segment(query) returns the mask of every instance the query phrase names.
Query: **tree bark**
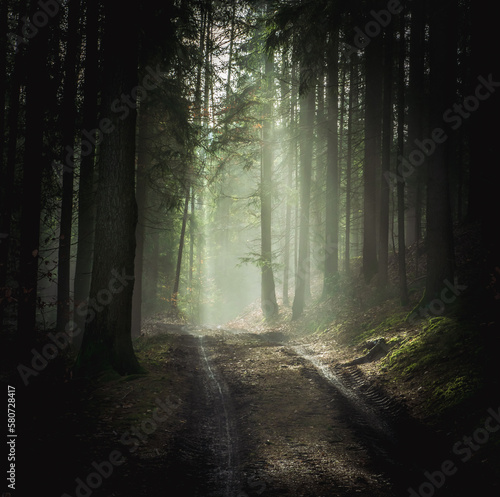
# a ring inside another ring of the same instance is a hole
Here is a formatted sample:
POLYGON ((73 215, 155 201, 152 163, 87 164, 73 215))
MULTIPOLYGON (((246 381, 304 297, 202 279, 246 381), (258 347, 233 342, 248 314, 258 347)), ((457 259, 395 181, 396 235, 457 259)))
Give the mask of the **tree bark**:
POLYGON ((193 284, 194 262, 195 238, 196 229, 195 204, 195 190, 193 186, 191 186, 190 202, 191 202, 189 221, 189 237, 190 241, 189 264, 188 285, 189 289, 188 290, 191 295, 191 305, 193 305, 193 284))
MULTIPOLYGON (((410 63, 409 68, 409 103, 411 111, 408 117, 408 144, 413 148, 415 139, 421 140, 423 136, 423 118, 425 102, 424 93, 425 70, 424 66, 425 42, 425 2, 412 2, 411 7, 410 63)), ((406 245, 409 246, 420 240, 420 226, 421 208, 420 204, 422 184, 425 178, 419 169, 414 174, 409 176, 406 181, 407 197, 406 226, 406 245)), ((416 259, 418 267, 418 253, 416 259)))
MULTIPOLYGON (((5 151, 5 141, 3 138, 0 142, 0 334, 3 330, 3 311, 8 302, 7 295, 9 292, 6 287, 7 281, 7 272, 9 248, 9 241, 11 222, 11 193, 14 187, 14 167, 8 168, 5 151)), ((8 28, 8 7, 6 2, 0 3, 0 39, 0 108, 3 112, 0 116, 0 137, 6 136, 6 122, 4 118, 4 109, 6 108, 7 92, 7 36, 4 36, 8 28)))
MULTIPOLYGON (((287 193, 286 206, 285 229, 284 264, 283 279, 283 304, 287 306, 290 304, 289 295, 290 267, 292 235, 292 210, 291 193, 293 186, 293 173, 295 168, 296 146, 295 132, 296 126, 296 85, 294 85, 295 75, 295 66, 292 65, 290 77, 290 98, 288 105, 290 118, 289 123, 289 137, 290 141, 287 151, 287 160, 288 164, 287 171, 287 193)), ((285 105, 285 114, 287 110, 285 105)))
POLYGON ((77 247, 74 288, 74 303, 75 307, 74 320, 77 329, 82 330, 73 340, 73 347, 79 350, 85 327, 85 313, 78 310, 89 299, 92 269, 96 210, 95 205, 95 165, 96 149, 84 132, 96 128, 97 124, 99 79, 98 58, 99 5, 98 0, 89 0, 86 7, 85 50, 82 122, 80 173, 78 195, 78 224, 77 247))
MULTIPOLYGON (((8 9, 7 2, 0 2, 0 33, 3 33, 0 37, 0 108, 2 112, 0 116, 0 136, 4 137, 6 125, 5 118, 5 114, 7 91, 7 36, 3 35, 7 33, 8 25, 8 9)), ((0 177, 3 177, 5 169, 5 152, 4 154, 5 142, 3 138, 0 142, 0 177)), ((4 198, 4 189, 11 187, 2 181, 1 187, 2 199, 4 198)), ((2 209, 0 216, 3 216, 3 211, 2 209)))
MULTIPOLYGON (((430 159, 427 182, 427 277, 425 291, 419 306, 426 306, 437 297, 448 282, 453 282, 454 272, 454 257, 452 231, 452 223, 448 173, 449 163, 449 139, 436 148, 430 159)), ((431 116, 430 129, 443 128, 443 112, 452 106, 455 98, 455 80, 456 36, 455 32, 456 12, 456 0, 449 0, 446 5, 436 5, 431 15, 430 26, 430 34, 431 46, 430 54, 431 84, 430 100, 431 116)), ((450 133, 451 129, 445 130, 450 133)))
POLYGON ((178 253, 175 277, 171 300, 172 306, 172 310, 176 313, 178 310, 178 306, 177 306, 181 272, 183 251, 185 239, 185 234, 187 222, 189 207, 190 193, 190 189, 188 186, 184 204, 181 232, 178 249, 178 253))
POLYGON ((292 319, 297 319, 303 312, 305 304, 306 284, 308 274, 310 266, 309 253, 310 194, 311 187, 313 131, 314 125, 315 103, 315 97, 314 84, 300 97, 300 216, 300 225, 298 259, 297 264, 295 294, 292 309, 292 319))
MULTIPOLYGON (((343 246, 340 242, 340 225, 341 205, 342 191, 341 193, 342 177, 342 163, 345 156, 345 149, 344 145, 345 141, 345 131, 346 109, 346 85, 348 66, 346 63, 342 63, 340 75, 340 90, 339 103, 340 109, 339 113, 338 152, 339 174, 339 194, 338 217, 339 217, 338 236, 339 268, 340 266, 340 258, 343 246)), ((347 186, 347 177, 346 179, 346 188, 347 186)))
MULTIPOLYGON (((495 285, 491 282, 498 278, 498 269, 500 265, 500 234, 493 219, 498 211, 498 177, 497 168, 492 166, 498 161, 498 145, 500 137, 497 121, 500 114, 500 99, 496 88, 496 93, 490 96, 471 116, 471 162, 469 176, 469 202, 467 216, 469 221, 480 227, 482 252, 484 256, 480 269, 476 302, 485 308, 485 322, 498 324, 500 316, 500 302, 498 298, 498 281, 495 285)), ((487 81, 500 82, 500 64, 497 57, 491 55, 491 51, 484 48, 496 46, 498 36, 497 17, 492 15, 485 0, 479 0, 471 4, 473 33, 472 44, 472 64, 470 82, 470 95, 474 94, 481 78, 487 81)), ((487 364, 488 377, 493 379, 497 377, 498 360, 493 352, 487 364)), ((488 334, 492 351, 498 350, 498 335, 496 326, 491 326, 488 334)))
MULTIPOLYGON (((15 194, 15 174, 17 154, 17 143, 19 123, 20 97, 20 91, 22 79, 22 63, 23 52, 19 51, 15 55, 8 93, 9 106, 6 125, 8 136, 1 161, 1 174, 0 227, 1 238, 0 243, 0 295, 4 297, 0 303, 0 333, 3 327, 4 308, 10 303, 6 295, 12 291, 7 286, 9 259, 12 235, 13 211, 13 201, 15 194)), ((23 23, 22 19, 26 13, 19 5, 17 32, 21 31, 23 23)), ((4 15, 6 22, 8 9, 4 15)))
MULTIPOLYGON (((159 259, 160 257, 160 242, 159 229, 155 227, 147 229, 146 234, 150 251, 144 262, 144 275, 143 300, 142 311, 147 313, 149 315, 157 311, 158 303, 158 277, 160 265, 159 259)), ((147 195, 148 200, 153 193, 150 189, 147 195)))
POLYGON ((356 60, 353 55, 350 62, 350 88, 348 100, 348 113, 346 155, 346 201, 345 214, 346 218, 345 233, 345 271, 347 275, 350 273, 351 235, 351 206, 352 184, 352 152, 353 147, 352 143, 354 111, 353 107, 354 103, 354 93, 353 89, 357 84, 357 73, 356 60))
POLYGON ((66 48, 64 66, 64 77, 62 129, 62 142, 63 180, 62 189, 61 218, 59 235, 57 296, 57 318, 56 329, 60 332, 64 331, 70 317, 70 273, 73 209, 74 183, 74 160, 71 156, 73 152, 75 143, 77 78, 76 72, 78 52, 80 37, 79 25, 80 13, 80 0, 70 0, 68 6, 68 40, 66 48))
POLYGON ((94 260, 86 329, 76 368, 80 374, 91 375, 111 367, 121 374, 130 374, 142 371, 132 347, 131 334, 131 314, 134 279, 135 234, 137 219, 137 207, 135 197, 135 147, 136 105, 132 99, 130 105, 117 108, 116 95, 129 95, 137 85, 137 59, 138 33, 136 20, 133 9, 124 8, 119 0, 108 0, 105 4, 105 25, 103 47, 105 57, 102 96, 102 115, 108 117, 112 131, 105 136, 100 149, 94 260))
POLYGON ((338 274, 339 236, 339 192, 338 139, 338 90, 339 82, 338 73, 339 69, 338 62, 338 30, 332 35, 334 39, 329 44, 327 57, 328 85, 328 111, 327 144, 326 194, 325 231, 324 264, 324 272, 323 295, 327 296, 333 294, 335 279, 338 274))
POLYGON ((387 26, 384 36, 384 81, 383 104, 382 143, 382 174, 381 179, 379 245, 379 278, 378 283, 380 287, 386 287, 388 279, 389 232, 389 205, 390 197, 389 184, 386 180, 386 175, 390 170, 391 163, 392 133, 393 128, 392 115, 392 102, 393 60, 393 44, 394 30, 392 22, 387 26))
MULTIPOLYGON (((402 306, 408 305, 409 301, 407 285, 406 262, 405 227, 405 183, 402 181, 397 181, 397 209, 398 215, 397 219, 398 233, 398 261, 399 293, 400 302, 402 306)), ((398 62, 398 93, 397 97, 398 131, 397 156, 402 157, 404 153, 405 137, 404 133, 405 123, 405 66, 406 52, 404 32, 405 32, 405 20, 404 13, 400 13, 400 32, 398 62)))
MULTIPOLYGON (((58 15, 50 19, 50 24, 39 31, 35 40, 31 40, 27 49, 27 65, 28 69, 26 89, 26 121, 21 208, 20 256, 19 273, 19 286, 18 327, 21 341, 26 344, 33 340, 36 327, 40 226, 42 170, 48 167, 47 160, 44 154, 44 118, 47 102, 50 98, 51 92, 49 78, 48 56, 49 36, 52 25, 57 21, 58 15)), ((39 8, 36 0, 31 0, 30 5, 30 14, 34 14, 39 8)))
POLYGON ((142 104, 139 114, 138 147, 138 155, 136 175, 136 197, 138 213, 138 218, 136 230, 135 277, 132 310, 132 337, 137 337, 141 335, 142 313, 142 307, 144 256, 145 230, 146 216, 145 218, 147 183, 147 172, 150 166, 150 159, 149 148, 150 144, 149 111, 147 104, 142 104))
MULTIPOLYGON (((293 173, 295 152, 291 143, 287 150, 287 187, 286 204, 285 225, 284 258, 283 281, 283 304, 287 306, 290 304, 289 298, 290 262, 292 229, 291 228, 292 206, 290 197, 293 184, 293 173)), ((290 140, 293 141, 294 118, 294 103, 292 97, 290 100, 290 120, 289 124, 290 140)))
POLYGON ((261 189, 261 308, 264 316, 268 321, 278 314, 278 306, 276 298, 274 276, 272 266, 272 182, 273 156, 272 101, 274 97, 274 58, 272 54, 265 57, 265 84, 267 101, 264 106, 264 118, 262 124, 262 140, 261 189))
POLYGON ((382 60, 381 43, 380 37, 375 37, 368 45, 365 50, 366 89, 365 94, 365 143, 363 177, 364 189, 363 222, 363 274, 365 281, 369 283, 378 270, 377 251, 376 209, 377 185, 377 174, 381 166, 381 117, 382 85, 383 79, 380 64, 382 60))

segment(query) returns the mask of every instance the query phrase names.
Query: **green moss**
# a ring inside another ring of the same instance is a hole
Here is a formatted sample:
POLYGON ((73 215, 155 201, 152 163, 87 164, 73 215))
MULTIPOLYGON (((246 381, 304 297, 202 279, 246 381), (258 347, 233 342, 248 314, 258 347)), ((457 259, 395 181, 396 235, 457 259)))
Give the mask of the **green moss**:
POLYGON ((352 345, 358 345, 366 340, 385 335, 389 332, 393 332, 393 330, 401 326, 404 320, 405 313, 401 311, 392 314, 379 323, 375 324, 377 320, 374 319, 366 323, 363 327, 366 331, 352 338, 352 345))
POLYGON ((417 368, 418 367, 417 363, 412 363, 403 370, 403 374, 407 376, 411 375, 417 368))
POLYGON ((471 387, 475 385, 475 381, 474 378, 464 376, 460 376, 452 379, 444 385, 437 387, 434 392, 434 396, 442 398, 449 401, 452 397, 459 397, 461 401, 467 394, 470 391, 471 387))
POLYGON ((428 409, 430 414, 435 414, 457 405, 470 397, 480 387, 477 344, 473 339, 474 335, 473 331, 464 324, 455 319, 444 317, 430 319, 421 330, 419 334, 405 340, 395 347, 388 356, 381 361, 383 367, 390 370, 397 381, 416 381, 428 396, 428 409))

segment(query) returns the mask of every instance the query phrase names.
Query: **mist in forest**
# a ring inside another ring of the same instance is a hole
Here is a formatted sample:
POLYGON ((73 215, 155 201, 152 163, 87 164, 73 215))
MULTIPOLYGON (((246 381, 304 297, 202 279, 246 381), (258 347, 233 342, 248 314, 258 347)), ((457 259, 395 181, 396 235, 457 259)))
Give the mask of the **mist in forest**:
MULTIPOLYGON (((442 291, 443 282, 457 279, 452 231, 463 222, 477 225, 488 254, 494 254, 497 241, 483 221, 495 208, 494 180, 488 167, 495 130, 487 124, 496 118, 498 77, 487 49, 489 36, 472 37, 472 23, 486 23, 485 10, 469 1, 449 0, 442 6, 395 0, 375 2, 167 2, 163 8, 141 1, 134 12, 125 12, 118 1, 51 3, 50 15, 34 0, 25 5, 3 1, 0 18, 6 37, 0 51, 1 126, 6 137, 1 150, 0 324, 28 344, 48 329, 78 337, 82 344, 81 362, 92 366, 95 342, 107 347, 101 358, 121 372, 139 370, 132 343, 148 319, 160 316, 176 321, 221 325, 254 308, 268 321, 291 310, 293 319, 301 318, 312 297, 332 298, 352 276, 362 278, 364 285, 399 295, 402 305, 409 305, 410 284, 426 272, 425 291, 420 303, 424 308, 442 291), (411 254, 425 250, 428 266, 420 268, 411 254), (391 281, 389 269, 398 265, 398 279, 391 281), (28 18, 39 23, 29 31, 28 18)), ((498 265, 488 258, 486 274, 498 265)))
MULTIPOLYGON (((352 446, 328 442, 331 419, 356 419, 356 415, 332 413, 339 403, 326 401, 324 387, 312 378, 311 368, 274 333, 311 335, 311 349, 334 352, 340 342, 359 351, 393 327, 387 340, 402 368, 400 376, 389 362, 379 385, 392 385, 385 372, 409 389, 411 405, 422 392, 414 380, 420 367, 435 406, 472 386, 483 397, 482 384, 462 366, 472 355, 487 391, 491 378, 498 378, 500 278, 500 230, 491 222, 498 208, 497 162, 500 71, 496 52, 498 27, 489 2, 466 0, 171 0, 126 4, 121 0, 0 0, 0 352, 0 372, 25 400, 19 454, 34 454, 34 464, 26 464, 26 483, 40 487, 39 476, 56 485, 66 472, 72 484, 85 474, 64 471, 64 464, 77 464, 81 442, 116 447, 122 410, 153 412, 154 407, 135 401, 140 390, 163 399, 177 393, 184 403, 175 423, 177 431, 160 430, 174 445, 158 441, 156 453, 138 451, 123 474, 124 493, 103 486, 103 494, 131 495, 128 477, 150 479, 149 465, 163 480, 151 496, 172 489, 162 459, 172 457, 171 474, 179 473, 176 459, 189 444, 179 444, 188 431, 200 433, 200 449, 190 463, 207 454, 205 437, 221 438, 200 415, 211 417, 219 429, 224 412, 229 443, 233 407, 225 408, 223 396, 238 384, 234 401, 235 425, 253 422, 260 432, 246 438, 253 465, 239 467, 240 443, 221 445, 233 466, 252 476, 262 462, 272 481, 278 465, 266 461, 259 451, 273 451, 279 461, 278 438, 290 448, 288 434, 277 436, 285 418, 320 431, 308 442, 311 452, 326 460, 321 444, 352 446), (255 404, 274 391, 266 404, 272 407, 275 425, 265 429, 266 413, 255 404), (107 383, 117 397, 91 395, 94 381, 107 383), (256 361, 249 334, 263 332, 261 360, 256 361), (451 380, 438 387, 426 367, 436 360, 435 379, 447 369, 451 380), (321 422, 308 421, 313 410, 303 392, 325 412, 321 422), (89 417, 95 418, 77 438, 65 437, 89 417), (233 327, 246 333, 223 336, 212 327, 233 327), (450 325, 454 320, 467 322, 467 333, 450 325), (274 405, 277 396, 288 414, 281 416, 274 405), (307 418, 297 414, 292 402, 300 403, 307 418), (216 382, 228 372, 227 388, 216 382), (416 346, 422 347, 422 357, 413 359, 416 346), (86 393, 101 405, 87 404, 86 393)), ((298 443, 293 452, 311 478, 312 462, 298 443)), ((322 493, 305 485, 289 495, 322 493)), ((455 404, 448 404, 451 422, 442 427, 455 426, 455 404)), ((279 466, 294 480, 295 465, 279 466)), ((337 369, 343 352, 327 366, 337 369)), ((288 495, 277 486, 269 495, 288 495)), ((217 495, 186 491, 176 495, 217 495)))
POLYGON ((201 323, 211 325, 220 325, 237 317, 248 306, 260 297, 260 272, 257 266, 246 261, 258 250, 259 236, 259 224, 252 203, 258 184, 254 175, 249 171, 239 171, 230 166, 222 173, 223 177, 219 190, 206 197, 205 225, 205 256, 203 262, 202 284, 199 319, 201 323))

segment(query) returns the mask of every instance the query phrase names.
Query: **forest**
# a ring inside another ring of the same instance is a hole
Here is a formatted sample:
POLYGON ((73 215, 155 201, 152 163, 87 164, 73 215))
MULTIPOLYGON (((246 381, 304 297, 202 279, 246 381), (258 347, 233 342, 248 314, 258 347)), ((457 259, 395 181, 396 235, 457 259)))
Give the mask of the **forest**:
POLYGON ((168 493, 175 496, 452 496, 498 493, 500 460, 498 366, 500 291, 500 233, 493 220, 498 208, 497 161, 500 76, 494 15, 484 0, 179 0, 124 2, 116 0, 0 0, 0 303, 0 369, 6 414, 3 495, 147 496, 168 493))

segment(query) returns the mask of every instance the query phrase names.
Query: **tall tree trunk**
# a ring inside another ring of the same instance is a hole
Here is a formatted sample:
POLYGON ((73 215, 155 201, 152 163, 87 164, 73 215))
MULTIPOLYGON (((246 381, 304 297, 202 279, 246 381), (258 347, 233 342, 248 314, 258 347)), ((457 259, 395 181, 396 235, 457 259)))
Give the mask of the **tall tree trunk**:
POLYGON ((57 320, 56 329, 60 332, 64 331, 70 317, 70 270, 72 237, 74 169, 75 165, 74 160, 71 156, 73 152, 75 143, 77 78, 76 72, 78 52, 80 40, 79 22, 80 18, 80 0, 70 0, 68 6, 68 39, 65 53, 64 70, 65 77, 64 82, 62 128, 62 145, 63 175, 61 213, 58 259, 57 308, 57 320))
MULTIPOLYGON (((19 121, 20 99, 20 93, 22 78, 22 51, 15 54, 13 68, 8 89, 8 98, 9 106, 6 127, 8 131, 8 136, 1 160, 0 177, 1 181, 0 210, 0 296, 4 297, 0 303, 0 333, 3 327, 3 320, 4 310, 9 302, 8 294, 12 291, 7 286, 8 266, 12 235, 13 209, 15 190, 15 174, 17 154, 17 144, 19 121)), ((17 32, 21 31, 23 23, 22 19, 26 13, 23 8, 19 5, 17 32)), ((7 19, 7 4, 5 4, 5 22, 7 19)))
MULTIPOLYGON (((345 156, 344 148, 345 138, 345 126, 346 104, 346 89, 347 67, 347 63, 342 63, 340 75, 340 95, 339 99, 340 111, 339 117, 338 150, 339 178, 339 196, 338 217, 339 221, 338 238, 338 244, 339 258, 340 259, 342 250, 342 245, 340 242, 340 218, 341 208, 340 206, 342 195, 340 188, 342 184, 342 163, 345 156)), ((339 265, 340 267, 340 261, 339 259, 339 265)), ((344 252, 343 256, 345 256, 344 252)))
POLYGON ((139 116, 138 145, 138 155, 136 175, 136 196, 138 215, 136 230, 135 277, 132 310, 132 337, 137 337, 141 335, 142 313, 143 280, 144 258, 145 230, 146 217, 145 215, 146 203, 147 181, 147 172, 150 166, 150 155, 149 151, 150 143, 150 128, 149 109, 147 104, 143 104, 140 109, 139 116))
POLYGON ((271 230, 272 202, 272 182, 273 156, 272 101, 274 97, 274 58, 272 53, 265 57, 265 78, 266 96, 268 100, 264 106, 264 119, 262 125, 262 142, 261 185, 260 191, 261 195, 261 307, 264 317, 268 320, 276 316, 278 312, 278 307, 276 299, 274 276, 272 266, 272 234, 271 230))
POLYGON ((306 283, 308 274, 310 267, 309 233, 310 215, 310 198, 312 169, 314 114, 315 114, 315 88, 313 84, 300 98, 300 216, 300 226, 298 260, 296 274, 296 279, 295 294, 292 309, 292 319, 297 319, 303 312, 305 304, 306 288, 306 283))
POLYGON ((196 223, 195 210, 196 206, 195 197, 195 191, 194 186, 191 186, 191 190, 190 201, 191 203, 189 221, 189 234, 190 242, 189 263, 188 284, 189 290, 188 290, 191 295, 191 303, 193 303, 192 299, 193 297, 193 284, 194 262, 195 235, 196 231, 196 223))
MULTIPOLYGON (((5 114, 7 91, 7 37, 6 35, 8 27, 8 7, 7 2, 1 2, 0 5, 0 67, 0 107, 1 111, 0 120, 0 136, 4 137, 6 127, 5 114)), ((3 179, 5 168, 5 142, 3 138, 0 142, 0 177, 3 179)), ((4 194, 4 189, 11 187, 2 181, 0 192, 3 200, 4 194)), ((1 210, 0 217, 4 214, 1 210)))
MULTIPOLYGON (((408 305, 409 301, 407 285, 406 262, 405 227, 405 185, 404 181, 397 181, 397 210, 398 214, 397 218, 398 234, 398 262, 399 294, 400 302, 402 306, 408 305)), ((405 62, 406 58, 405 29, 405 22, 404 11, 400 15, 400 37, 398 47, 398 89, 397 98, 398 126, 397 131, 398 135, 397 150, 397 156, 401 158, 404 154, 405 137, 404 133, 405 123, 405 62)))
POLYGON ((291 234, 291 224, 292 206, 290 200, 290 194, 293 182, 292 171, 292 162, 289 162, 287 169, 287 195, 285 219, 285 234, 284 257, 283 280, 283 304, 288 307, 289 303, 289 290, 290 268, 290 256, 291 234))
MULTIPOLYGON (((408 144, 413 148, 415 140, 423 138, 424 95, 425 62, 424 58, 425 52, 425 16, 426 2, 411 2, 411 9, 410 63, 409 68, 409 103, 411 111, 408 117, 408 144)), ((421 195, 421 184, 425 181, 419 168, 415 173, 406 179, 407 198, 406 225, 406 245, 409 246, 419 241, 421 209, 420 205, 421 195)), ((416 262, 418 268, 418 253, 416 254, 416 262)))
POLYGON ((392 22, 387 26, 384 36, 384 83, 383 106, 382 143, 382 168, 381 185, 380 208, 379 251, 379 282, 380 287, 386 287, 388 279, 389 232, 389 206, 390 198, 389 183, 385 180, 386 174, 390 171, 391 159, 392 137, 393 124, 392 119, 392 97, 393 65, 393 42, 394 30, 392 22))
MULTIPOLYGON (((359 139, 364 136, 365 131, 364 127, 363 90, 363 73, 364 61, 354 53, 352 60, 353 60, 355 73, 354 78, 355 83, 352 88, 353 98, 353 103, 352 138, 353 142, 352 153, 352 165, 354 166, 356 157, 362 156, 361 150, 364 146, 363 141, 359 139)), ((363 195, 359 194, 351 197, 352 208, 351 251, 354 257, 362 257, 363 253, 363 243, 362 238, 364 217, 363 214, 363 195)), ((363 188, 363 172, 353 171, 353 191, 361 192, 363 188)))
MULTIPOLYGON (((195 269, 194 257, 196 230, 196 217, 195 213, 196 203, 195 204, 196 196, 194 183, 191 187, 191 215, 189 221, 189 230, 190 244, 188 285, 191 296, 192 312, 194 316, 194 312, 193 274, 195 269)), ((202 64, 198 64, 194 95, 194 121, 197 126, 201 127, 202 123, 202 111, 201 107, 202 99, 202 64)), ((202 4, 200 37, 199 40, 199 50, 202 55, 206 49, 208 52, 209 38, 205 36, 207 29, 207 19, 208 13, 202 4)), ((226 99, 229 98, 231 79, 233 49, 234 23, 234 16, 232 22, 232 26, 226 88, 226 99)), ((201 271, 201 264, 197 264, 198 271, 201 271)), ((233 8, 233 17, 235 14, 236 2, 233 8)), ((201 246, 198 246, 198 253, 201 254, 201 246)), ((199 301, 196 305, 199 313, 199 301)))
MULTIPOLYGON (((8 291, 6 287, 7 271, 9 248, 9 240, 11 221, 11 202, 7 192, 12 191, 14 186, 13 170, 8 170, 5 152, 5 142, 3 138, 0 142, 0 334, 3 330, 3 312, 7 302, 7 297, 8 291)), ((7 37, 6 35, 8 27, 8 7, 6 2, 1 2, 0 7, 0 106, 1 111, 0 120, 0 137, 6 136, 6 122, 4 118, 7 98, 7 37)))
MULTIPOLYGON (((160 251, 159 247, 160 243, 159 230, 156 228, 150 228, 147 232, 148 247, 150 247, 150 252, 144 262, 144 273, 143 280, 145 284, 143 290, 143 314, 145 310, 149 314, 156 312, 158 301, 158 277, 160 264, 159 261, 160 251)), ((148 201, 152 193, 150 189, 147 194, 148 201)))
MULTIPOLYGON (((427 274, 426 287, 420 305, 425 306, 432 302, 440 293, 447 283, 453 282, 454 272, 454 266, 451 208, 450 203, 448 173, 450 153, 449 148, 449 139, 436 148, 430 159, 427 182, 427 274)), ((455 32, 456 12, 456 0, 448 0, 445 5, 434 6, 430 21, 430 32, 431 48, 430 52, 431 86, 431 116, 430 129, 443 128, 443 112, 452 106, 455 98, 455 82, 456 36, 455 32)))
MULTIPOLYGON (((27 344, 33 339, 36 325, 40 223, 42 170, 49 166, 43 152, 44 120, 46 104, 51 94, 49 78, 48 55, 49 36, 52 25, 57 22, 58 16, 50 19, 50 24, 39 30, 35 40, 30 41, 27 51, 27 64, 28 70, 26 90, 26 121, 21 208, 20 256, 19 273, 19 287, 18 324, 21 341, 27 344)), ((39 8, 36 0, 31 0, 30 5, 30 14, 33 15, 39 8)))
MULTIPOLYGON (((283 304, 287 306, 290 304, 289 297, 290 265, 292 234, 292 210, 291 193, 293 186, 293 174, 295 166, 296 144, 295 145, 296 97, 296 85, 294 85, 295 73, 295 65, 292 65, 290 77, 290 97, 289 101, 287 100, 290 116, 288 133, 289 139, 289 144, 287 148, 287 187, 286 206, 285 229, 284 263, 283 278, 283 304)), ((287 110, 285 105, 285 116, 287 110)))
MULTIPOLYGON (((498 350, 498 336, 497 327, 500 316, 500 302, 498 298, 498 285, 492 286, 493 277, 498 280, 498 269, 500 265, 500 233, 493 220, 498 211, 498 181, 497 168, 492 166, 498 161, 498 144, 500 140, 499 128, 496 123, 500 114, 500 99, 497 87, 495 93, 484 90, 484 83, 482 92, 490 95, 471 116, 471 163, 469 181, 469 202, 467 215, 470 222, 477 223, 481 230, 481 245, 484 256, 478 283, 478 302, 485 307, 487 317, 484 321, 496 324, 487 335, 496 340, 490 342, 492 351, 498 350)), ((478 0, 471 4, 473 33, 472 44, 472 63, 470 95, 473 95, 480 82, 479 77, 484 81, 492 81, 496 87, 500 81, 500 65, 497 57, 484 47, 494 47, 498 37, 497 19, 488 8, 490 4, 484 0, 478 0)), ((494 352, 487 366, 491 379, 497 378, 498 360, 494 352)))
POLYGON ((381 37, 374 37, 365 50, 366 89, 365 94, 365 142, 363 175, 364 191, 363 222, 363 273, 364 279, 368 283, 378 271, 377 250, 376 211, 377 185, 377 173, 380 169, 381 161, 381 109, 383 76, 380 70, 380 64, 383 58, 381 48, 381 37))
MULTIPOLYGON (((326 67, 320 69, 318 74, 316 90, 315 115, 315 121, 314 125, 317 131, 314 135, 313 150, 313 165, 311 189, 311 208, 310 241, 311 246, 310 251, 317 255, 317 263, 323 263, 322 272, 324 277, 326 250, 325 233, 326 229, 323 217, 325 210, 326 197, 328 140, 328 129, 329 123, 327 114, 328 110, 327 93, 327 78, 326 67)), ((311 297, 311 276, 309 271, 308 280, 306 283, 306 303, 311 297)))
POLYGON ((180 238, 179 243, 176 270, 172 294, 172 309, 175 314, 178 310, 178 306, 177 306, 181 272, 183 251, 185 239, 185 234, 187 222, 189 207, 190 192, 190 188, 188 186, 187 191, 185 198, 182 221, 180 238))
POLYGON ((345 234, 345 270, 346 274, 350 274, 351 235, 351 206, 352 184, 352 152, 353 147, 352 142, 354 111, 353 107, 354 103, 354 93, 353 89, 357 84, 357 73, 356 60, 353 55, 350 62, 350 88, 348 100, 348 114, 346 154, 346 200, 345 213, 346 217, 345 234))
POLYGON ((95 246, 89 309, 85 334, 77 363, 79 374, 92 374, 111 367, 121 374, 129 374, 142 371, 132 348, 131 333, 131 314, 134 279, 135 234, 137 219, 137 207, 135 199, 135 142, 136 112, 135 105, 121 107, 120 112, 111 112, 116 106, 116 95, 128 95, 137 84, 137 56, 138 36, 137 24, 133 9, 124 9, 120 0, 108 0, 105 4, 105 25, 103 47, 105 57, 102 96, 102 114, 109 116, 109 126, 114 131, 106 136, 101 145, 99 160, 99 181, 97 193, 97 213, 95 237, 95 246))
POLYGON ((86 3, 85 51, 82 122, 80 173, 78 192, 78 224, 77 247, 74 288, 74 303, 75 307, 74 320, 76 327, 81 332, 73 339, 73 346, 76 350, 80 347, 85 327, 85 312, 78 310, 85 307, 85 302, 89 297, 91 281, 93 254, 95 222, 96 213, 95 206, 95 162, 96 152, 95 145, 89 141, 85 131, 95 129, 97 125, 99 77, 98 49, 99 13, 99 0, 91 0, 86 3))
POLYGON ((336 31, 328 48, 327 60, 328 82, 328 112, 327 145, 326 195, 325 230, 324 265, 324 272, 323 295, 327 296, 333 294, 335 279, 338 274, 338 259, 339 251, 338 247, 339 235, 339 194, 338 139, 338 90, 339 82, 338 73, 339 69, 338 62, 338 31, 336 31))
MULTIPOLYGON (((298 92, 297 75, 298 63, 294 60, 292 60, 292 100, 296 110, 295 115, 294 127, 292 130, 292 141, 291 146, 294 159, 295 171, 295 191, 300 192, 299 153, 300 155, 299 147, 300 125, 299 90, 298 92)), ((295 206, 293 215, 294 219, 293 242, 293 264, 294 278, 295 286, 297 283, 297 270, 299 263, 299 230, 300 226, 299 219, 299 202, 295 202, 295 206)))
POLYGON ((210 58, 212 49, 212 5, 210 0, 207 6, 206 16, 205 39, 205 48, 203 68, 204 68, 204 81, 203 104, 203 112, 202 114, 204 118, 203 122, 208 128, 210 124, 210 116, 209 112, 210 102, 211 74, 210 58))

